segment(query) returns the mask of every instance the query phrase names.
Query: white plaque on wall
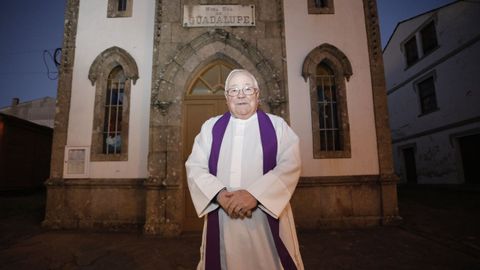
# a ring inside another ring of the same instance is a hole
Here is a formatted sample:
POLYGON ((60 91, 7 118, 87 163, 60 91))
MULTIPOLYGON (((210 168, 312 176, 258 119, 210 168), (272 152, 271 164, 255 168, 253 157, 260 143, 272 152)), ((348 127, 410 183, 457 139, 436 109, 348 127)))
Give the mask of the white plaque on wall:
POLYGON ((204 27, 223 26, 221 27, 230 26, 255 26, 255 5, 184 5, 183 27, 204 27))
POLYGON ((88 171, 89 165, 88 161, 89 155, 89 147, 65 147, 64 166, 64 178, 87 178, 89 174, 88 175, 89 169, 88 171))

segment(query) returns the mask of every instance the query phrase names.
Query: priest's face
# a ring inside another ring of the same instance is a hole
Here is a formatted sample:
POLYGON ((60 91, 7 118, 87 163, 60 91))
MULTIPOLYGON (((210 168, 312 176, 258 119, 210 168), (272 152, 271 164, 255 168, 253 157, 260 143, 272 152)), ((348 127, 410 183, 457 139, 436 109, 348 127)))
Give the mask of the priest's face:
POLYGON ((226 102, 231 113, 235 117, 241 119, 247 119, 255 114, 258 106, 259 98, 259 91, 255 83, 252 75, 246 71, 240 71, 232 74, 230 79, 229 79, 225 94, 226 96, 226 102))

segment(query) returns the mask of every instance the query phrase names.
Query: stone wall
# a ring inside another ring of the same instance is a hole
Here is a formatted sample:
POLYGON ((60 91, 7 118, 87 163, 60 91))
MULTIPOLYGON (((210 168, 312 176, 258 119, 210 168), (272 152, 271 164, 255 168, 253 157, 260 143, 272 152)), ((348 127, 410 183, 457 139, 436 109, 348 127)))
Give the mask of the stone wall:
POLYGON ((312 230, 322 228, 342 228, 363 227, 390 223, 398 218, 396 214, 385 212, 383 209, 396 208, 397 199, 396 194, 395 179, 390 180, 388 184, 386 183, 387 179, 382 179, 377 175, 360 175, 356 176, 340 176, 309 178, 302 178, 291 201, 297 227, 301 230, 312 230), (389 195, 384 199, 382 193, 386 193, 389 195), (379 184, 384 181, 384 186, 379 184), (390 189, 384 187, 390 187, 390 189))
POLYGON ((184 201, 183 192, 183 178, 184 162, 182 158, 182 148, 183 120, 182 109, 185 93, 197 70, 207 63, 216 59, 223 59, 237 66, 250 70, 258 79, 261 92, 262 108, 287 118, 287 111, 284 75, 283 14, 281 1, 253 1, 256 8, 256 27, 216 27, 188 28, 183 26, 183 5, 210 4, 252 4, 252 1, 196 1, 157 1, 155 25, 152 85, 152 104, 163 104, 163 111, 157 106, 152 106, 150 114, 150 139, 148 168, 150 176, 146 183, 147 193, 147 201, 145 233, 178 234, 182 229, 184 201), (281 105, 269 107, 275 103, 281 105))
MULTIPOLYGON (((52 178, 47 182, 48 192, 46 215, 44 225, 51 228, 97 228, 118 229, 143 227, 144 233, 168 236, 174 236, 182 232, 184 213, 184 161, 183 152, 184 117, 183 113, 185 93, 196 72, 214 59, 222 59, 237 66, 250 70, 258 80, 261 91, 262 107, 265 111, 274 113, 288 120, 287 70, 286 61, 283 0, 263 1, 228 0, 220 1, 194 0, 189 1, 157 0, 155 9, 152 66, 148 161, 148 179, 63 179, 63 153, 66 143, 71 90, 73 61, 78 1, 70 1, 67 5, 64 50, 59 85, 59 102, 55 130, 52 160, 52 178), (225 27, 187 28, 182 26, 183 6, 191 4, 254 4, 256 8, 256 27, 225 27)), ((378 23, 375 1, 363 0, 372 88, 374 107, 376 139, 378 153, 379 172, 368 172, 375 175, 329 176, 302 177, 292 203, 299 228, 312 229, 321 227, 362 226, 389 222, 398 217, 396 190, 396 178, 393 174, 383 71, 383 62, 379 44, 378 23)))
POLYGON ((102 229, 118 231, 131 230, 139 230, 145 221, 144 211, 145 207, 145 192, 142 187, 143 183, 143 179, 70 179, 65 180, 61 183, 51 183, 47 186, 48 190, 47 209, 46 217, 42 225, 49 228, 62 229, 102 229))
POLYGON ((65 205, 67 201, 65 197, 65 192, 63 188, 63 179, 64 153, 67 140, 69 116, 71 97, 72 82, 76 37, 78 20, 79 0, 69 0, 66 5, 65 16, 63 44, 62 49, 62 58, 59 73, 59 77, 57 95, 57 102, 54 127, 50 171, 50 177, 45 183, 47 190, 47 200, 45 212, 45 218, 42 224, 47 227, 54 228, 63 223, 63 217, 68 214, 65 210, 65 205))

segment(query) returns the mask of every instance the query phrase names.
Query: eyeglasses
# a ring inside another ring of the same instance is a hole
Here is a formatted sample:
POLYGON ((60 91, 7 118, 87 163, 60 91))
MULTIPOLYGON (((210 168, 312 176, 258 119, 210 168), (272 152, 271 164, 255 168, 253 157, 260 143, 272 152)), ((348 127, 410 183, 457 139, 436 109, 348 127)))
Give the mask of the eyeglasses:
POLYGON ((250 86, 246 86, 242 88, 230 88, 226 90, 226 94, 229 96, 234 97, 239 95, 241 91, 246 95, 252 95, 258 90, 255 88, 250 86))

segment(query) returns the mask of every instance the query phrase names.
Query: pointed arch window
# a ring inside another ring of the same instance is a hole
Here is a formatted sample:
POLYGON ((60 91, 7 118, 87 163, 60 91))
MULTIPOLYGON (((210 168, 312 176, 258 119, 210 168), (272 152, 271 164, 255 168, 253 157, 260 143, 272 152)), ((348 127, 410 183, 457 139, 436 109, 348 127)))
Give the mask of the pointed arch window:
POLYGON ((220 60, 216 60, 205 67, 200 71, 198 76, 194 79, 190 88, 187 94, 191 96, 204 95, 216 95, 223 96, 225 89, 225 85, 224 85, 226 78, 230 72, 234 67, 230 64, 224 61, 220 60))
POLYGON ((91 161, 113 161, 128 160, 128 149, 129 105, 131 81, 127 76, 123 67, 118 64, 104 71, 108 76, 96 79, 96 93, 94 113, 94 117, 91 152, 91 161))
POLYGON ((117 47, 113 47, 104 51, 95 59, 90 68, 88 78, 95 87, 95 96, 90 157, 90 161, 123 161, 128 160, 129 111, 130 103, 129 104, 132 81, 134 85, 138 78, 138 69, 136 63, 129 53, 122 49, 117 47))
POLYGON ((328 44, 323 44, 310 52, 304 62, 302 74, 305 79, 309 81, 310 87, 311 113, 312 124, 313 154, 314 158, 347 158, 351 157, 348 113, 346 98, 346 85, 345 81, 349 79, 352 74, 351 67, 347 57, 343 53, 333 46, 328 44))
POLYGON ((320 151, 339 151, 343 150, 343 144, 340 135, 341 128, 340 119, 338 116, 338 108, 337 104, 338 98, 337 93, 337 89, 335 81, 335 75, 333 71, 326 63, 322 62, 317 67, 315 77, 317 102, 319 134, 320 138, 320 151))
POLYGON ((125 90, 125 84, 126 78, 123 70, 121 66, 118 66, 112 70, 108 78, 107 88, 105 101, 103 133, 103 140, 102 153, 109 155, 122 154, 122 135, 123 105, 125 90))

